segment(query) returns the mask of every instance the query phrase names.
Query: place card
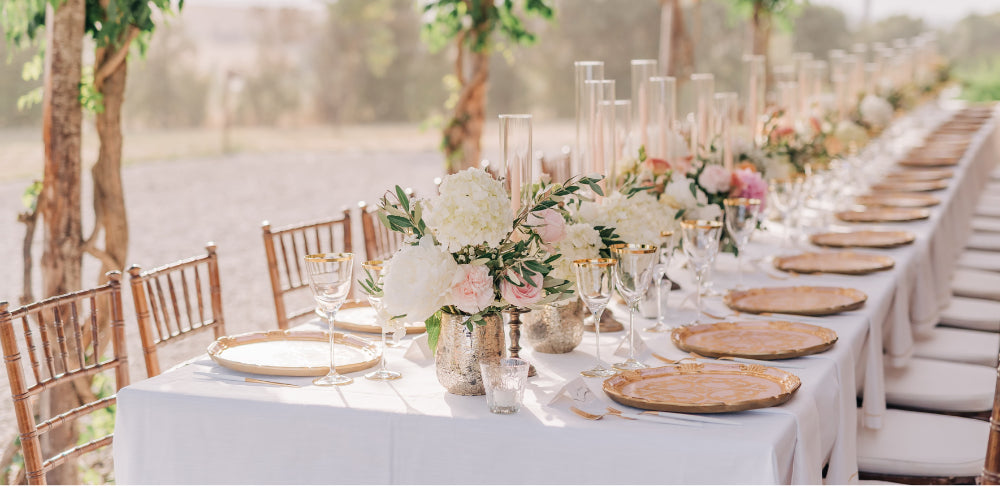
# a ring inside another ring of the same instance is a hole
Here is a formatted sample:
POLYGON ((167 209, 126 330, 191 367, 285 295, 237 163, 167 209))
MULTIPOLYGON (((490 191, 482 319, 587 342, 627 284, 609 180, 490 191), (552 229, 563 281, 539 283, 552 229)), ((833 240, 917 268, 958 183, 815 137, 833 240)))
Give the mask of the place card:
POLYGON ((551 406, 561 399, 566 398, 570 399, 575 404, 584 404, 591 403, 597 400, 597 396, 588 386, 582 377, 578 376, 570 380, 557 390, 556 394, 546 403, 546 406, 551 406))
POLYGON ((404 354, 404 358, 419 363, 425 363, 434 361, 434 356, 427 341, 427 333, 414 337, 410 345, 404 354))
MULTIPOLYGON (((627 357, 629 353, 628 346, 628 340, 629 336, 626 332, 614 353, 615 356, 627 357)), ((635 335, 635 355, 638 356, 649 351, 648 346, 637 332, 635 335)))

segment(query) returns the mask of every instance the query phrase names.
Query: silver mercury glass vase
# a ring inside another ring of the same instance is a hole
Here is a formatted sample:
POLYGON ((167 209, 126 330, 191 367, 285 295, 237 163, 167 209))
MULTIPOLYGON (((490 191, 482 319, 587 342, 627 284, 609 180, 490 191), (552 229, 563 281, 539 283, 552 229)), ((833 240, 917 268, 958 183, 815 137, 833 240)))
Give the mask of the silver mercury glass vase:
POLYGON ((522 326, 522 335, 535 351, 543 353, 560 354, 570 352, 581 343, 583 335, 584 308, 581 300, 575 299, 561 303, 544 305, 521 316, 522 326))
POLYGON ((468 316, 455 315, 444 313, 441 320, 441 329, 435 353, 436 374, 439 382, 449 393, 459 395, 485 395, 480 366, 480 362, 491 358, 496 359, 503 357, 503 351, 505 347, 503 322, 500 314, 485 316, 485 325, 475 325, 471 331, 465 325, 468 316))

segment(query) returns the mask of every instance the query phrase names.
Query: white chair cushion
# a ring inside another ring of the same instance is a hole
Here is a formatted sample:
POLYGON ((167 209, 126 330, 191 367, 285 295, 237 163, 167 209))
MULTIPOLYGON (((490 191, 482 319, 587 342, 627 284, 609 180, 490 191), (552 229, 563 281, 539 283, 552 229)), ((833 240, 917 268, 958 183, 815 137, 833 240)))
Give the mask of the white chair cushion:
POLYGON ((985 460, 989 423, 974 419, 889 409, 884 415, 882 428, 877 430, 858 427, 858 460, 859 470, 872 473, 920 476, 949 477, 965 477, 979 475, 985 460))
POLYGON ((886 402, 893 405, 937 411, 968 412, 978 412, 992 409, 997 379, 997 373, 995 369, 985 366, 922 358, 912 358, 905 368, 885 367, 885 382, 886 402))
POLYGON ((935 327, 928 337, 919 338, 915 339, 914 350, 914 355, 919 358, 933 359, 996 367, 1000 358, 1000 335, 992 333, 945 327, 935 327))
POLYGON ((975 250, 964 250, 958 261, 959 268, 969 268, 980 269, 990 271, 1000 272, 1000 252, 991 252, 975 250))
POLYGON ((1000 301, 1000 273, 988 271, 971 269, 956 269, 952 279, 952 291, 955 296, 986 299, 996 301, 1000 301))
POLYGON ((985 232, 1000 233, 1000 219, 989 217, 974 217, 972 220, 972 227, 974 231, 985 232))
POLYGON ((942 313, 939 320, 940 326, 947 326, 985 331, 997 333, 1000 329, 1000 302, 988 300, 962 297, 953 297, 949 305, 942 313))
POLYGON ((966 243, 965 248, 988 251, 1000 251, 1000 234, 975 232, 971 235, 966 243))
POLYGON ((1000 217, 1000 204, 996 203, 994 197, 986 197, 988 198, 981 199, 976 210, 976 215, 995 218, 1000 217))

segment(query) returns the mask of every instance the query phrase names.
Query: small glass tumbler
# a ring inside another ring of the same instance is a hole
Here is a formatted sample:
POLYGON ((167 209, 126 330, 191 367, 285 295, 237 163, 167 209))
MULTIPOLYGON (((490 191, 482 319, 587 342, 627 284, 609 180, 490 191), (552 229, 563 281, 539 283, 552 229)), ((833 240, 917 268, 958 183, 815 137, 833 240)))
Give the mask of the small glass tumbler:
POLYGON ((501 414, 508 414, 517 413, 521 408, 524 389, 527 381, 529 363, 519 358, 500 358, 481 362, 480 367, 485 388, 488 407, 492 413, 501 414))

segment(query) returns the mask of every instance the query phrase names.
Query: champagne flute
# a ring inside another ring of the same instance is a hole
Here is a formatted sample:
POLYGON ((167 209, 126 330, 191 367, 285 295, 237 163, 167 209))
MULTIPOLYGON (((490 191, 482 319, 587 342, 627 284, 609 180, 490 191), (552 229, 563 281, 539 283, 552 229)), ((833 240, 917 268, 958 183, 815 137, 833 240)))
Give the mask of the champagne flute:
POLYGON ((593 315, 596 346, 597 365, 592 369, 581 372, 581 375, 589 377, 609 377, 618 373, 603 363, 600 354, 600 317, 607 305, 614 290, 614 283, 612 277, 615 259, 584 259, 572 261, 576 277, 576 288, 581 298, 593 315))
POLYGON ((629 309, 629 355, 626 361, 614 364, 613 367, 620 370, 633 370, 648 367, 635 359, 635 341, 636 337, 634 317, 640 299, 645 293, 651 280, 652 268, 654 263, 658 257, 657 246, 651 245, 625 244, 611 245, 611 251, 617 261, 614 267, 616 288, 625 299, 629 309))
MULTIPOLYGON (((386 381, 398 379, 402 376, 399 372, 388 370, 386 366, 386 357, 387 341, 386 334, 388 329, 393 328, 398 320, 387 318, 382 293, 376 294, 365 285, 365 289, 370 304, 376 313, 381 331, 381 340, 382 344, 380 365, 377 371, 366 374, 363 378, 376 381, 386 381)), ((367 278, 380 289, 385 269, 383 261, 379 260, 365 261, 362 266, 367 278)))
POLYGON ((736 247, 737 253, 738 282, 737 289, 744 289, 744 277, 743 264, 745 249, 751 235, 756 228, 761 210, 761 200, 752 198, 729 198, 723 200, 725 211, 725 222, 726 228, 736 247))
POLYGON ((334 331, 335 315, 346 299, 350 289, 353 269, 354 257, 353 253, 326 253, 306 255, 304 259, 309 277, 310 285, 314 298, 328 320, 330 356, 330 362, 329 373, 325 376, 312 380, 314 385, 325 386, 342 385, 351 384, 354 380, 336 372, 335 363, 335 335, 334 331))
MULTIPOLYGON (((664 308, 662 304, 662 282, 667 273, 674 248, 674 231, 662 231, 660 235, 662 240, 659 249, 659 261, 653 268, 654 283, 656 287, 657 313, 657 321, 653 326, 645 328, 644 331, 658 333, 668 333, 673 329, 664 322, 664 308)), ((670 288, 668 288, 667 295, 669 299, 670 288)))
POLYGON ((682 247, 690 262, 693 269, 697 288, 695 296, 696 300, 697 318, 692 324, 699 324, 702 319, 702 307, 701 288, 706 274, 714 261, 719 249, 720 238, 722 230, 722 223, 714 220, 686 220, 681 222, 682 236, 683 240, 682 247))

